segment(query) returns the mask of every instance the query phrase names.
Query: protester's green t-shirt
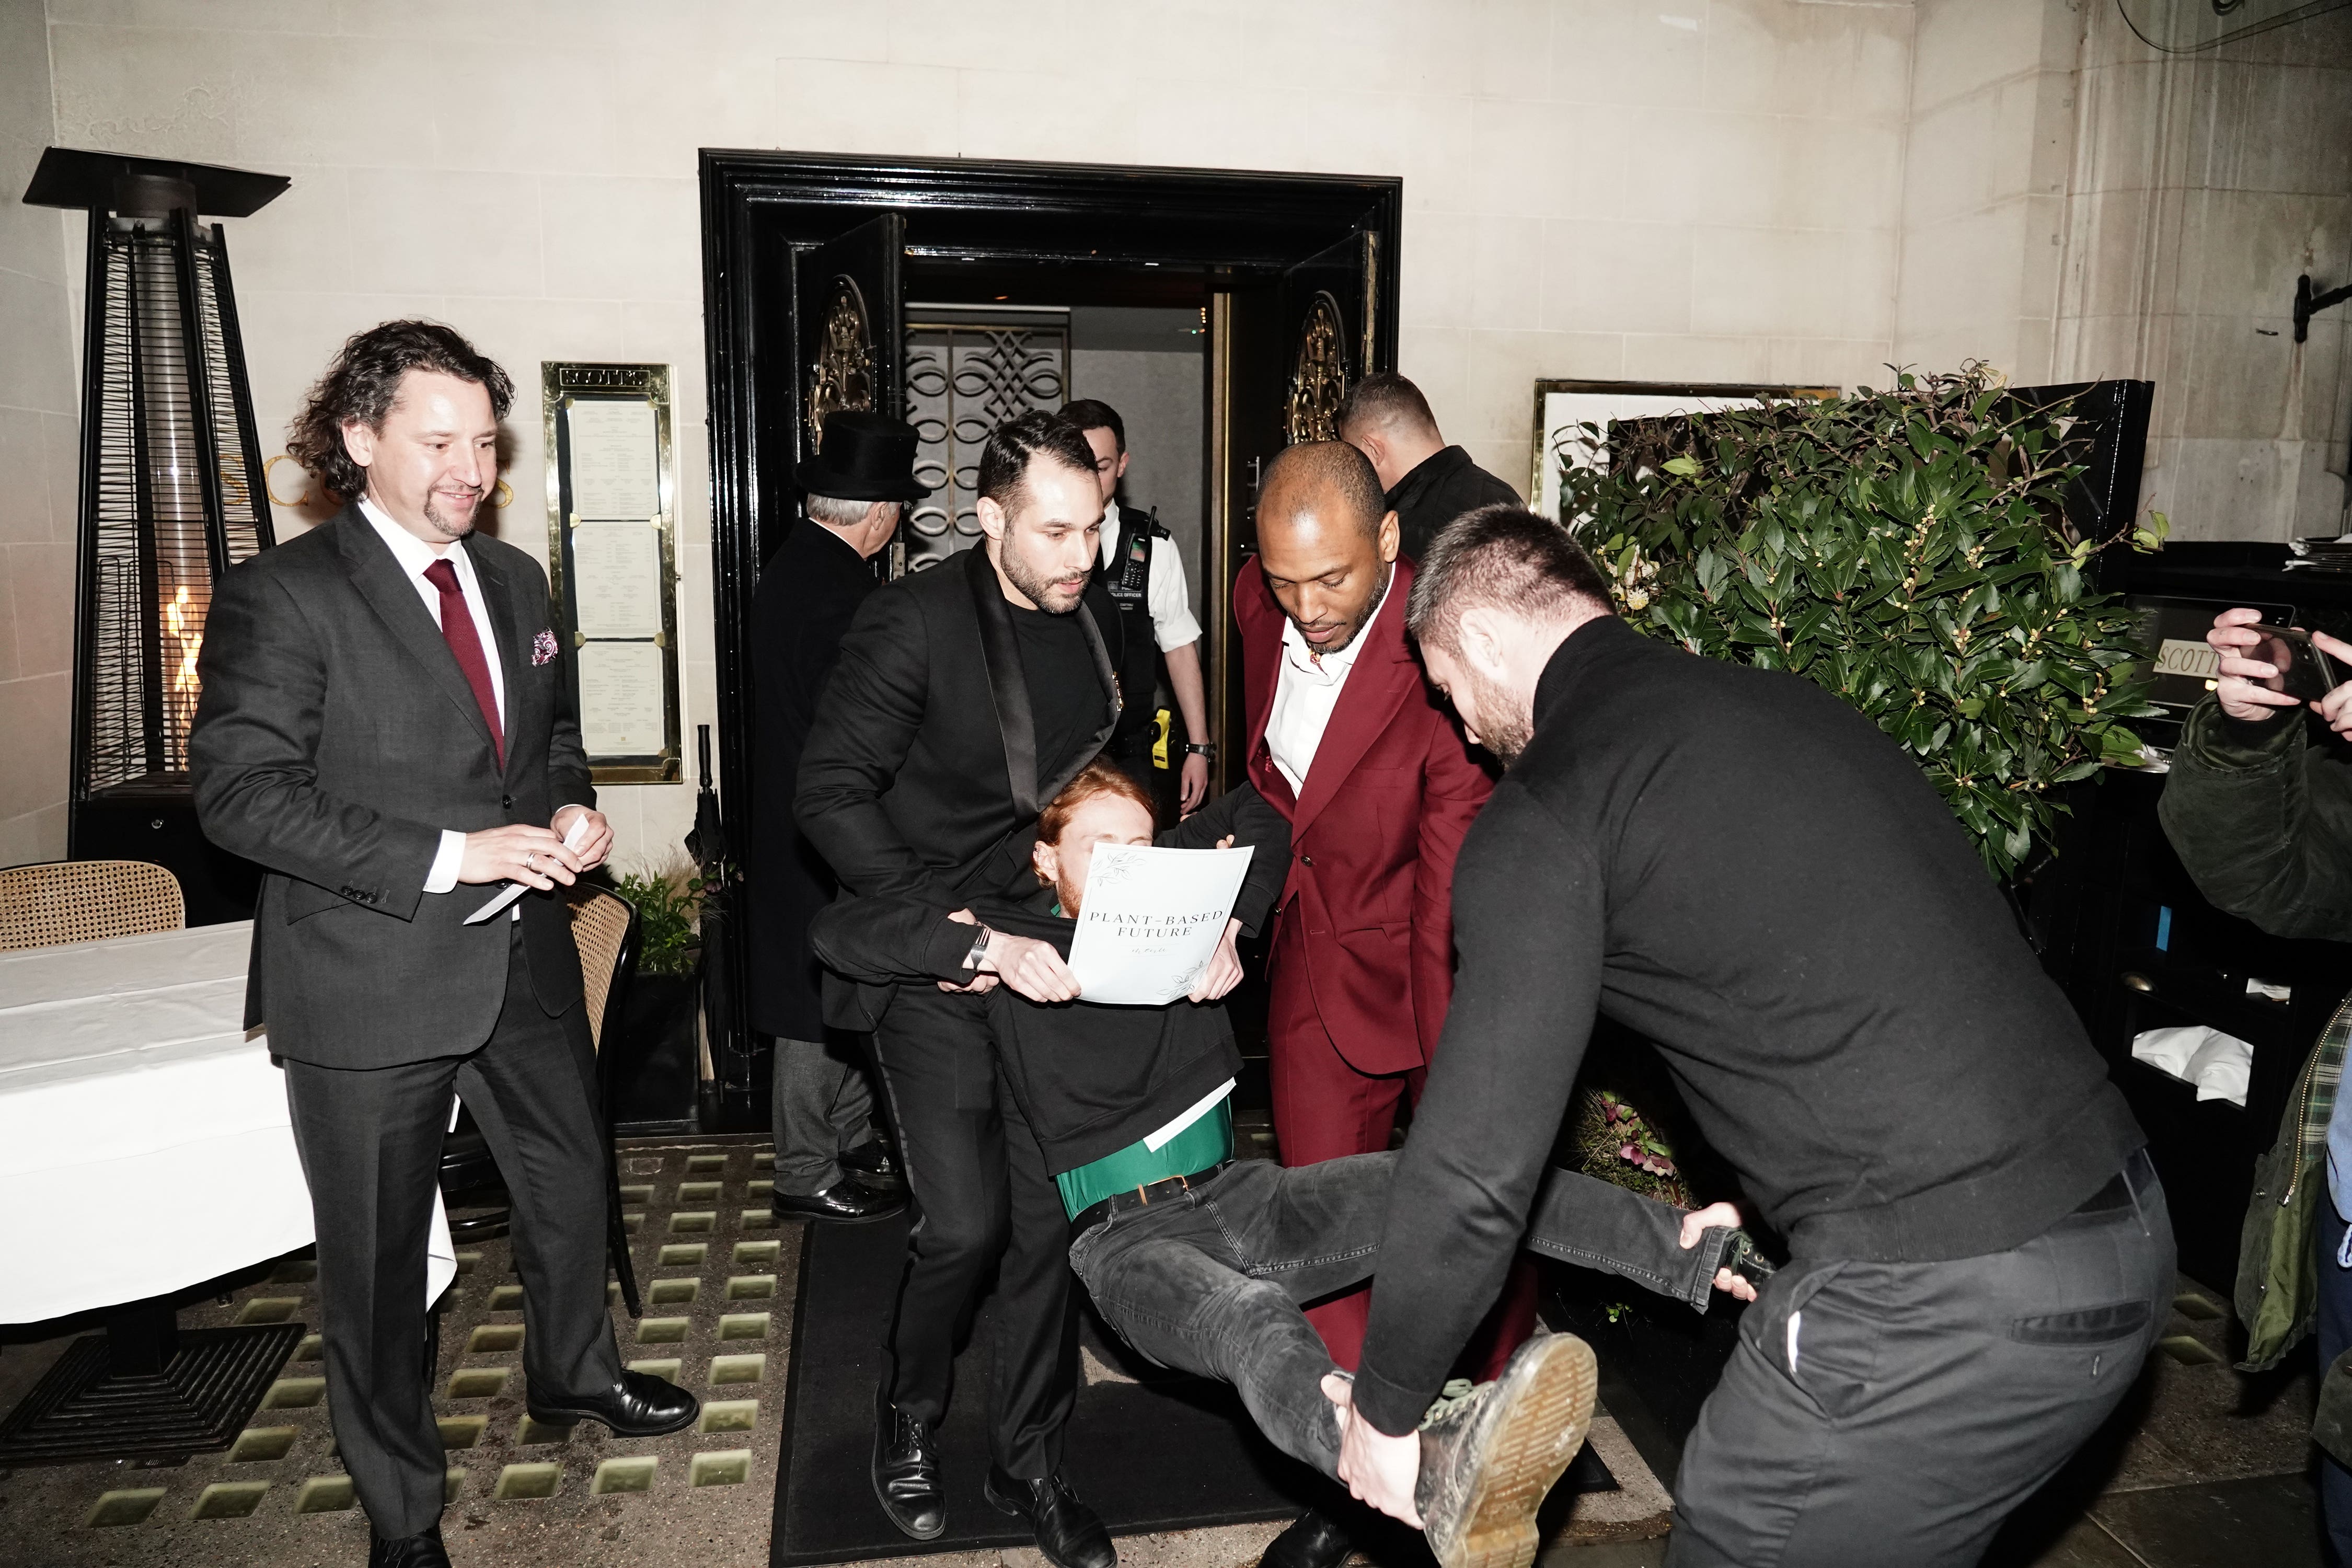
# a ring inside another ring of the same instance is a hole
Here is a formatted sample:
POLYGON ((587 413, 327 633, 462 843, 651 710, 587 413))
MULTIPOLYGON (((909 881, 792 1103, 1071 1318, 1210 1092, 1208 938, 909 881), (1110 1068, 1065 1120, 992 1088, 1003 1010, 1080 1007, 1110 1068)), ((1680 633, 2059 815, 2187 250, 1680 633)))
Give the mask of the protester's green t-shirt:
POLYGON ((1230 1093, 1155 1152, 1142 1141, 1055 1177, 1067 1215, 1073 1218, 1091 1205, 1113 1194, 1165 1179, 1204 1170, 1231 1159, 1234 1147, 1231 1099, 1230 1093))

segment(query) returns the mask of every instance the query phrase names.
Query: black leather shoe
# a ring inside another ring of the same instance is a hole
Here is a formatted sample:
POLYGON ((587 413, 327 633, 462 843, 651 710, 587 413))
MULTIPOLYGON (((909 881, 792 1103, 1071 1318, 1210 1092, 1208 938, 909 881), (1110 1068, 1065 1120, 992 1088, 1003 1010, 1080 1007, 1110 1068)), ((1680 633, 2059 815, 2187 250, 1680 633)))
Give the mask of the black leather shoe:
POLYGON ((1270 1542, 1261 1560, 1260 1568, 1340 1568, 1353 1551, 1352 1542, 1339 1523, 1318 1510, 1310 1510, 1270 1542))
POLYGON ((903 1211, 907 1201, 903 1194, 883 1191, 867 1185, 857 1175, 845 1175, 830 1188, 811 1196, 799 1196, 774 1193, 772 1201, 772 1211, 780 1220, 803 1220, 836 1223, 860 1223, 888 1218, 903 1211))
POLYGON ((394 1540, 372 1535, 368 1568, 451 1568, 437 1523, 425 1531, 394 1540))
POLYGON ((845 1173, 870 1187, 885 1191, 903 1192, 906 1188, 903 1169, 887 1145, 878 1138, 836 1156, 836 1163, 845 1173))
POLYGON ((985 1497, 999 1511, 1024 1519, 1034 1529, 1040 1552, 1057 1568, 1114 1568, 1118 1559, 1109 1533, 1099 1517, 1076 1496, 1058 1474, 1039 1480, 1019 1480, 992 1464, 984 1487, 985 1497))
POLYGON ((947 1526, 934 1436, 926 1426, 886 1400, 879 1405, 871 1475, 876 1497, 893 1525, 913 1540, 927 1541, 939 1537, 947 1526))
POLYGON ((600 1421, 618 1437, 647 1437, 676 1432, 692 1424, 701 1409, 697 1396, 659 1376, 624 1369, 620 1382, 609 1389, 557 1402, 543 1402, 533 1394, 527 1394, 527 1411, 533 1420, 551 1426, 569 1426, 584 1418, 600 1421))

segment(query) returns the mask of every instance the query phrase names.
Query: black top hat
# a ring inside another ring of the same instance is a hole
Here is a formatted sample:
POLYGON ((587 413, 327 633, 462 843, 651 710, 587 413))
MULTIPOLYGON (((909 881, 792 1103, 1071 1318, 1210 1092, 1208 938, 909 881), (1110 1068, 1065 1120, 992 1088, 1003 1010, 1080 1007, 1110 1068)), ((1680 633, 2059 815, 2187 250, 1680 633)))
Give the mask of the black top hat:
POLYGON ((826 416, 818 453, 796 465, 794 482, 808 494, 858 500, 915 500, 932 493, 912 478, 919 437, 912 426, 887 416, 865 411, 838 411, 826 416))

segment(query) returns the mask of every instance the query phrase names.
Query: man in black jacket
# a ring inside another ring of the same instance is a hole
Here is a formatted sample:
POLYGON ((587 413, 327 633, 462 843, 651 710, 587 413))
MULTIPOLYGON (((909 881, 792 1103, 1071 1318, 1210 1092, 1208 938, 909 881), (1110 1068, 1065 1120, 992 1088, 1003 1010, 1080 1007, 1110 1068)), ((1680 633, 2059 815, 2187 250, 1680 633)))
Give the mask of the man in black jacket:
MULTIPOLYGON (((1090 1005, 1066 963, 1093 854, 1105 845, 1153 843, 1151 798, 1121 769, 1098 759, 1045 808, 1034 853, 1041 890, 1014 906, 983 900, 952 912, 911 898, 850 900, 819 915, 812 937, 827 964, 864 978, 963 980, 975 923, 1053 945, 1009 962, 991 1005, 1009 1084, 1042 1142, 1072 1222, 1071 1262, 1113 1329, 1152 1361, 1232 1383, 1262 1432, 1286 1452, 1329 1476, 1338 1465, 1339 1427, 1324 1382, 1344 1383, 1302 1304, 1365 1281, 1378 1263, 1394 1156, 1386 1151, 1287 1169, 1265 1161, 1235 1161, 1228 1100, 1241 1059, 1219 997, 1234 976, 1213 964, 1190 998, 1158 1007, 1090 1005)), ((1522 1568, 1534 1555, 1534 1511, 1582 1439, 1592 1408, 1593 1361, 1586 1346, 1564 1336, 1539 1336, 1520 1347, 1500 1379, 1449 1399, 1423 1426, 1416 1487, 1440 1563, 1522 1568)), ((1748 1279, 1723 1268, 1738 1242, 1730 1205, 1686 1214, 1573 1172, 1552 1171, 1532 1216, 1528 1247, 1637 1280, 1705 1311, 1710 1285, 1753 1300, 1748 1279)), ((1283 887, 1289 861, 1287 820, 1245 784, 1155 840, 1179 849, 1247 844, 1255 852, 1233 921, 1254 931, 1283 887)))
POLYGON ((751 1027, 773 1037, 774 1209, 780 1218, 853 1222, 887 1217, 904 1208, 903 1182, 875 1131, 861 1037, 824 1025, 820 969, 807 942, 808 921, 834 898, 839 884, 793 820, 793 803, 803 743, 856 609, 879 584, 870 563, 897 531, 902 504, 930 493, 912 477, 918 437, 912 426, 882 414, 842 410, 827 416, 818 453, 800 465, 794 478, 805 493, 804 520, 793 528, 763 569, 748 625, 755 718, 754 752, 761 797, 750 835, 746 883, 753 962, 746 979, 751 1027))
POLYGON ((1384 490, 1387 509, 1399 516, 1401 553, 1418 563, 1436 533, 1458 516, 1486 505, 1518 505, 1519 496, 1507 482, 1476 466, 1463 447, 1446 444, 1423 395, 1412 382, 1393 372, 1380 372, 1365 377, 1349 393, 1339 416, 1339 437, 1366 453, 1384 490))
POLYGON ((1461 850, 1454 894, 1460 973, 1440 1049, 1395 1177, 1365 1357, 1350 1396, 1341 1473, 1369 1502, 1410 1518, 1413 1424, 1504 1279, 1599 1008, 1656 1042, 1699 1127, 1793 1254, 1744 1319, 1738 1347, 1689 1441, 1677 1483, 1672 1563, 1974 1563, 2006 1514, 2052 1475, 2120 1400, 2165 1321, 2174 1276, 2170 1226, 2138 1129, 2064 998, 2041 969, 1948 808, 1901 748, 1834 696, 1801 678, 1706 660, 1637 633, 1612 615, 1609 583, 1558 524, 1500 506, 1459 520, 1436 540, 1415 584, 1409 614, 1429 669, 1475 738, 1510 766, 1461 850))
POLYGON ((591 782, 544 574, 530 557, 473 529, 496 482, 499 424, 512 392, 508 375, 445 325, 394 321, 352 336, 298 415, 289 449, 320 483, 353 500, 334 520, 237 565, 217 585, 199 658, 202 694, 189 748, 195 804, 207 837, 264 867, 246 1010, 283 1065, 294 1135, 314 1211, 328 1389, 340 1458, 373 1529, 370 1563, 382 1568, 447 1568, 439 1530, 446 1464, 430 1403, 425 1247, 446 1129, 461 1093, 508 1180, 525 1310, 528 1414, 552 1426, 594 1418, 626 1438, 680 1430, 698 1414, 693 1394, 621 1363, 605 1301, 608 1145, 596 1100, 579 953, 555 889, 602 861, 612 841, 591 782), (469 920, 508 882, 533 889, 498 919, 469 920))
MULTIPOLYGON (((1118 716, 1118 693, 1094 615, 1075 614, 1091 592, 1102 505, 1086 441, 1057 416, 1036 412, 1005 423, 990 438, 978 467, 982 547, 876 591, 859 609, 804 747, 796 805, 801 826, 851 896, 917 896, 951 909, 1026 886, 1039 809, 1098 752, 1118 716)), ((827 1024, 872 1030, 918 1216, 886 1346, 887 1368, 879 1400, 873 1484, 894 1524, 916 1539, 933 1539, 946 1528, 934 1433, 946 1410, 958 1330, 992 1265, 999 1299, 990 1423, 993 1485, 1031 1520, 1045 1555, 1063 1568, 1108 1568, 1117 1559, 1105 1528, 1059 1479, 1062 1436, 1077 1385, 1076 1328, 1064 1250, 1067 1226, 1036 1140, 1013 1097, 1000 1092, 985 994, 922 984, 828 984, 827 1024)))

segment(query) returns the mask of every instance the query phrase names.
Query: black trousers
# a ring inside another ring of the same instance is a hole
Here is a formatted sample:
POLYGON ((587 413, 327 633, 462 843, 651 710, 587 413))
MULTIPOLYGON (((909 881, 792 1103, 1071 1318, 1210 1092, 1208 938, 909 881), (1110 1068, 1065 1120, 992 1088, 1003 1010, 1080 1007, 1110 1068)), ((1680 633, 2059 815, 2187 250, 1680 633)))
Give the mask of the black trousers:
POLYGON ((1982 1257, 1920 1264, 1798 1258, 1776 1274, 1741 1321, 1738 1344, 1686 1445, 1677 1480, 1669 1564, 1759 1568, 1956 1568, 1978 1563, 2002 1521, 2072 1456, 2125 1396, 2164 1325, 2174 1291, 2174 1247, 2163 1193, 2143 1152, 2133 1156, 2108 1192, 2020 1247, 1982 1257))
POLYGON ((512 1251, 525 1293, 524 1373, 542 1397, 556 1399, 611 1388, 622 1371, 606 1304, 606 1150, 595 1098, 593 1053, 581 1005, 551 1018, 536 1000, 518 929, 511 944, 507 996, 489 1041, 469 1054, 367 1070, 284 1061, 294 1135, 313 1204, 330 1412, 341 1459, 377 1534, 393 1539, 428 1529, 442 1512, 446 1462, 430 1404, 432 1370, 426 1366, 426 1242, 453 1091, 462 1096, 491 1150, 512 1198, 512 1251))
POLYGON ((992 1266, 997 1278, 989 1425, 992 1459, 1015 1478, 1042 1479, 1060 1468, 1063 1433, 1078 1385, 1076 1320, 1067 1258, 1069 1225, 1045 1156, 1009 1089, 1001 1082, 983 999, 919 985, 901 986, 876 1030, 876 1053, 899 1137, 915 1216, 898 1300, 887 1333, 884 1396, 920 1421, 936 1425, 948 1409, 956 1342, 992 1266))

